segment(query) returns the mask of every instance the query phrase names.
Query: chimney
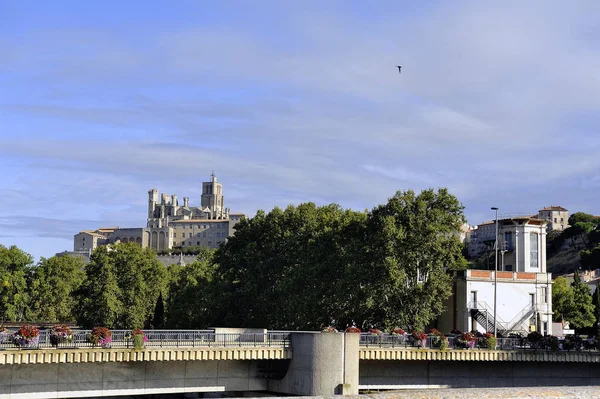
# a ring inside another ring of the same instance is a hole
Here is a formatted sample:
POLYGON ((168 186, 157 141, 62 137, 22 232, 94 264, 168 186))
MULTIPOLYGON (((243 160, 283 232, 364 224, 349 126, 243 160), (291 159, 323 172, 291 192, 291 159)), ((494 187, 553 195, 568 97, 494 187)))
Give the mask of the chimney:
POLYGON ((188 207, 189 201, 189 197, 185 197, 183 198, 184 202, 184 206, 183 204, 184 207, 188 207))

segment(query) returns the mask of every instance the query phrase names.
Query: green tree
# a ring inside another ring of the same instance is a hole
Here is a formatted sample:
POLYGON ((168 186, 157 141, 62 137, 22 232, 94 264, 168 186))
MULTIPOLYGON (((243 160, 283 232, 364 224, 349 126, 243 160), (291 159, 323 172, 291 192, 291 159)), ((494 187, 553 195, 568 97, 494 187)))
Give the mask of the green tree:
POLYGON ((571 310, 574 306, 574 300, 573 291, 568 280, 564 277, 559 277, 554 280, 552 288, 552 297, 553 317, 554 321, 562 321, 567 320, 571 313, 571 310))
POLYGON ((592 296, 592 303, 594 306, 595 330, 595 334, 597 337, 600 331, 600 287, 597 285, 592 296))
POLYGON ((595 215, 585 213, 583 212, 576 212, 572 214, 571 214, 568 220, 569 225, 572 226, 576 225, 578 223, 587 223, 598 224, 598 219, 593 216, 595 215))
POLYGON ((156 302, 159 295, 167 286, 167 270, 158 260, 154 251, 148 248, 144 249, 134 243, 122 243, 111 247, 110 256, 114 264, 114 269, 118 288, 118 298, 124 308, 117 318, 116 325, 121 328, 141 328, 148 324, 153 315, 156 302))
POLYGON ((28 317, 34 320, 52 322, 71 322, 75 321, 76 300, 74 294, 80 287, 85 277, 84 266, 81 259, 69 256, 54 256, 48 259, 42 258, 32 273, 31 288, 31 312, 28 317))
POLYGON ((103 326, 111 328, 141 328, 151 319, 158 296, 167 286, 167 272, 165 268, 158 260, 154 251, 148 248, 144 249, 134 243, 121 243, 115 245, 98 247, 92 255, 90 264, 85 267, 86 278, 79 293, 79 300, 81 305, 78 309, 77 320, 83 327, 103 326))
POLYGON ((217 299, 212 287, 212 282, 215 265, 212 260, 212 252, 205 249, 199 253, 197 260, 185 266, 174 264, 169 266, 170 280, 169 295, 166 301, 166 324, 171 328, 189 328, 193 329, 206 328, 213 319, 214 310, 213 305, 217 299))
POLYGON ((0 319, 3 321, 15 321, 19 322, 25 319, 29 301, 29 297, 27 289, 27 277, 33 265, 33 257, 15 246, 8 248, 0 244, 0 319))
POLYGON ((580 277, 577 270, 574 275, 574 279, 572 284, 573 294, 573 306, 568 319, 571 324, 576 328, 590 327, 595 323, 594 310, 594 306, 592 303, 592 299, 589 286, 581 281, 580 277))
POLYGON ((352 303, 357 300, 354 281, 358 257, 364 245, 364 227, 367 213, 342 209, 336 204, 318 207, 311 202, 297 206, 289 206, 284 210, 275 207, 270 213, 259 211, 253 219, 245 219, 236 226, 236 234, 216 252, 217 269, 215 279, 220 297, 217 317, 226 325, 240 325, 252 327, 266 326, 283 329, 318 329, 334 320, 351 320, 352 303))
POLYGON ((154 315, 152 320, 154 328, 159 329, 161 329, 164 325, 164 303, 163 299, 162 292, 161 292, 158 297, 154 311, 154 315))
POLYGON ((367 232, 368 239, 363 261, 367 268, 357 279, 365 295, 362 318, 369 324, 374 324, 380 321, 387 327, 398 325, 421 329, 444 311, 443 301, 451 295, 451 279, 446 270, 451 269, 464 269, 467 263, 462 255, 462 246, 457 234, 464 220, 463 208, 459 201, 445 189, 436 190, 428 189, 417 195, 412 191, 399 192, 384 205, 377 207, 369 214, 367 232))
POLYGON ((375 325, 391 326, 398 325, 422 327, 443 311, 442 301, 450 295, 452 281, 446 270, 466 268, 458 233, 464 220, 461 204, 443 188, 439 191, 427 190, 417 196, 413 192, 399 193, 383 205, 368 213, 345 210, 334 204, 319 207, 311 203, 290 206, 283 210, 276 208, 267 214, 260 210, 254 218, 244 220, 236 226, 236 233, 215 254, 214 291, 218 297, 214 308, 217 319, 224 325, 289 329, 316 329, 333 322, 340 328, 353 321, 364 327, 375 325))
POLYGON ((95 250, 91 256, 90 262, 85 268, 86 277, 83 284, 77 295, 78 300, 77 313, 76 318, 81 327, 90 328, 97 326, 104 326, 109 328, 113 328, 117 326, 117 320, 123 311, 123 304, 119 298, 120 294, 120 289, 117 283, 117 278, 115 270, 115 263, 111 256, 107 246, 100 246, 95 250))

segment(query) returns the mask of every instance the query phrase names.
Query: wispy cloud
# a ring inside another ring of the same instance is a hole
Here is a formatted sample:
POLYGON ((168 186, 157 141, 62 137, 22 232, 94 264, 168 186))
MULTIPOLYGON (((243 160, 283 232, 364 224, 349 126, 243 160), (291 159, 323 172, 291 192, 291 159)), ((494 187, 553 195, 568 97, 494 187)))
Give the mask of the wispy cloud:
POLYGON ((0 236, 12 231, 64 238, 82 228, 105 224, 144 225, 146 192, 151 187, 199 200, 201 183, 213 169, 224 183, 227 206, 246 212, 299 201, 336 202, 359 209, 370 208, 399 190, 447 186, 465 203, 468 217, 478 220, 492 204, 508 211, 530 211, 550 202, 593 212, 598 171, 596 130, 600 123, 600 44, 596 19, 600 9, 598 2, 474 2, 432 3, 408 6, 386 0, 373 5, 309 2, 303 3, 241 4, 237 8, 193 9, 160 9, 149 6, 143 10, 148 23, 157 22, 151 31, 139 25, 117 26, 100 14, 93 17, 103 22, 51 25, 51 19, 28 32, 0 37, 0 53, 5 55, 0 66, 0 163, 6 177, 0 183, 0 192, 7 206, 0 210, 0 236), (201 14, 203 23, 186 17, 201 14), (403 64, 402 74, 397 74, 396 64, 403 64), (240 17, 250 12, 254 19, 240 17))

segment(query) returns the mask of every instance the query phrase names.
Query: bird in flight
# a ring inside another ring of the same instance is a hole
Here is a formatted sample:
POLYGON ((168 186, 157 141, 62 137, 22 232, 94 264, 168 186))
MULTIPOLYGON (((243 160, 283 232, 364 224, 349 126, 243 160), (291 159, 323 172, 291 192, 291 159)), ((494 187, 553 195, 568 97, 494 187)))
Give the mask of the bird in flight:
POLYGON ((400 74, 401 74, 401 70, 402 66, 397 66, 398 69, 400 74))

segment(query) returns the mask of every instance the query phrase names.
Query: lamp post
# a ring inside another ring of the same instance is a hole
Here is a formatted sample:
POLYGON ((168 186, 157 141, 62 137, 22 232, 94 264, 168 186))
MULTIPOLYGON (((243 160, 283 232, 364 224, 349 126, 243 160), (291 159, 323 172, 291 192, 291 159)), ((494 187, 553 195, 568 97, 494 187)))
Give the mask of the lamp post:
POLYGON ((494 281, 494 301, 493 310, 494 314, 493 318, 494 322, 494 336, 497 343, 497 288, 498 254, 498 207, 493 207, 490 209, 495 211, 495 225, 496 229, 495 238, 495 258, 494 281))

